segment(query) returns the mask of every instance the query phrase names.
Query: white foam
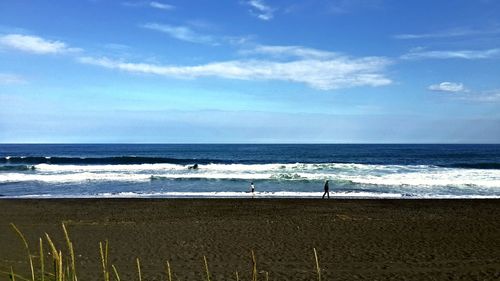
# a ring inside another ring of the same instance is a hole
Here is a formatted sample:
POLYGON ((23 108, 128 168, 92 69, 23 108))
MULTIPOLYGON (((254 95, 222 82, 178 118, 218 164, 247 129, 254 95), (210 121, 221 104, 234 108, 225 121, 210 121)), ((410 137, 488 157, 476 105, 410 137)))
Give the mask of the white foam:
POLYGON ((454 186, 458 187, 465 186, 470 186, 489 188, 500 188, 500 170, 484 170, 456 169, 436 168, 434 169, 417 172, 395 173, 379 175, 345 175, 339 177, 356 183, 376 185, 401 186, 435 187, 438 186, 447 187, 454 186))
POLYGON ((73 183, 93 181, 150 181, 150 175, 140 174, 134 174, 112 173, 91 173, 85 172, 83 173, 61 174, 33 174, 11 173, 0 174, 0 183, 27 182, 34 182, 59 183, 73 183))
POLYGON ((241 172, 248 173, 271 172, 301 172, 299 171, 309 172, 329 170, 342 171, 354 171, 358 170, 373 171, 388 171, 423 169, 429 168, 429 166, 411 166, 389 165, 346 164, 342 163, 330 163, 308 164, 299 163, 291 164, 283 164, 278 163, 274 164, 216 164, 198 165, 199 169, 195 170, 189 170, 188 166, 176 164, 133 164, 111 165, 66 165, 44 164, 39 164, 35 166, 36 169, 42 171, 60 172, 85 171, 97 172, 104 171, 128 171, 132 172, 151 171, 160 171, 165 170, 199 172, 197 171, 212 172, 241 172))
MULTIPOLYGON (((16 196, 7 196, 3 198, 316 198, 321 199, 323 192, 296 192, 280 191, 278 192, 255 192, 254 194, 246 192, 143 192, 123 192, 113 193, 107 192, 89 195, 88 194, 80 195, 61 195, 39 194, 16 196)), ((500 196, 486 195, 443 195, 427 194, 415 196, 406 196, 402 194, 394 193, 380 193, 359 191, 361 192, 330 192, 330 198, 355 199, 500 199, 500 196)))
POLYGON ((199 165, 199 169, 190 169, 186 166, 174 164, 142 164, 120 165, 60 165, 42 164, 36 165, 34 171, 11 173, 0 173, 0 183, 40 181, 39 182, 55 183, 95 181, 136 181, 141 182, 153 179, 188 179, 233 180, 312 181, 318 181, 329 179, 333 181, 365 185, 378 185, 398 187, 413 187, 424 188, 445 187, 495 189, 500 189, 500 170, 446 168, 422 165, 377 165, 332 163, 308 164, 296 163, 292 164, 215 164, 199 165))
POLYGON ((44 172, 113 172, 111 171, 120 172, 133 172, 156 171, 166 171, 184 170, 188 169, 183 165, 169 164, 140 164, 118 165, 61 165, 41 164, 35 165, 35 169, 44 172))

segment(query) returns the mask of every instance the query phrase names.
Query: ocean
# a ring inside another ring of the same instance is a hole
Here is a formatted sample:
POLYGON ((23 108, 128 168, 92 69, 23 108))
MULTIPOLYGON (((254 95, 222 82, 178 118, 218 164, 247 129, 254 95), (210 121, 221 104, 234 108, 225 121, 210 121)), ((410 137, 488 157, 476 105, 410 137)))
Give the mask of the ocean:
POLYGON ((0 144, 0 197, 5 198, 90 198, 116 197, 161 198, 196 197, 209 198, 272 197, 322 198, 324 181, 329 179, 330 197, 338 198, 500 198, 500 145, 362 144, 0 144), (251 181, 255 186, 255 194, 249 193, 251 181), (192 168, 196 163, 197 169, 192 168))

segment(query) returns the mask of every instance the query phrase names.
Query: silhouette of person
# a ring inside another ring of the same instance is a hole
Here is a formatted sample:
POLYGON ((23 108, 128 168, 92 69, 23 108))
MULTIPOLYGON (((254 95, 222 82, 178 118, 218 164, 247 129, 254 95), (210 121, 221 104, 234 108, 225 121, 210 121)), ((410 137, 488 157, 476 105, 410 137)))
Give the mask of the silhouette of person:
POLYGON ((326 194, 329 200, 330 197, 329 194, 329 182, 327 179, 324 186, 324 194, 323 194, 322 198, 323 200, 326 194))
POLYGON ((251 188, 251 193, 254 194, 255 188, 254 184, 253 183, 252 181, 250 186, 251 188))

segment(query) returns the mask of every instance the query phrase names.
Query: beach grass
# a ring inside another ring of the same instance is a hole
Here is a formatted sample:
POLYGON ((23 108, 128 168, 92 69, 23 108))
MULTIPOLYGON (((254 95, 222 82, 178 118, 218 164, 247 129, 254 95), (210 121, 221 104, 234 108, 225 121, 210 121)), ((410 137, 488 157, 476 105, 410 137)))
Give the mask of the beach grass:
POLYGON ((166 262, 166 274, 168 279, 166 280, 168 281, 172 281, 172 276, 170 264, 168 260, 166 262))
MULTIPOLYGON (((31 280, 34 281, 35 281, 35 276, 33 262, 33 257, 29 249, 28 243, 25 237, 21 231, 14 225, 16 224, 11 223, 11 225, 14 230, 18 235, 21 239, 26 250, 30 266, 31 276, 31 280)), ((15 278, 13 273, 11 274, 12 278, 15 278)))
POLYGON ((318 257, 316 248, 313 248, 314 255, 315 259, 316 270, 318 279, 318 281, 321 281, 321 271, 320 269, 318 257))
MULTIPOLYGON (((8 276, 9 280, 36 281, 78 281, 76 256, 74 250, 74 245, 71 239, 66 226, 63 222, 62 227, 66 244, 66 251, 58 248, 48 233, 45 233, 45 243, 43 238, 39 237, 39 251, 38 255, 39 263, 39 268, 35 269, 34 262, 34 258, 38 258, 31 253, 28 242, 23 233, 13 222, 11 226, 22 242, 26 252, 29 268, 31 274, 30 279, 18 274, 16 274, 12 265, 9 272, 0 271, 0 273, 8 276), (50 272, 46 270, 44 245, 47 243, 49 247, 48 255, 52 256, 52 263, 53 271, 50 272)), ((99 251, 102 269, 102 277, 94 280, 113 281, 121 281, 118 270, 114 264, 109 265, 109 243, 107 239, 105 242, 99 242, 99 251)), ((259 281, 255 251, 251 250, 251 260, 252 264, 251 275, 251 281, 259 281)), ((209 268, 209 264, 205 254, 203 257, 203 263, 205 274, 205 281, 213 281, 209 268)), ((313 248, 316 272, 318 281, 321 281, 321 272, 316 249, 313 248)), ((173 281, 170 261, 166 260, 166 281, 173 281)), ((143 281, 140 259, 138 256, 136 261, 138 281, 143 281)), ((264 270, 265 277, 264 281, 269 281, 269 272, 264 270)), ((235 280, 240 281, 239 273, 235 270, 235 280)))
POLYGON ((193 199, 185 200, 123 199, 117 200, 85 199, 65 200, 0 200, 0 280, 35 281, 73 280, 82 281, 135 281, 139 279, 136 258, 140 258, 141 279, 145 281, 207 281, 234 280, 238 281, 293 280, 307 281, 352 280, 500 280, 500 238, 498 234, 500 205, 498 200, 335 200, 327 201, 301 199, 265 200, 211 200, 193 199), (18 231, 10 225, 14 223, 18 231))

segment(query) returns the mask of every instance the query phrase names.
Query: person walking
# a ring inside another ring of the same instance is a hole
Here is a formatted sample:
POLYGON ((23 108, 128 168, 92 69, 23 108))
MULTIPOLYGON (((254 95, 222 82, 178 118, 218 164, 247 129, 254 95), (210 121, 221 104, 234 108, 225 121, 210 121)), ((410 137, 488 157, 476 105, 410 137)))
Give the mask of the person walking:
POLYGON ((252 181, 250 186, 252 195, 254 194, 255 188, 254 184, 252 181))
POLYGON ((324 193, 322 197, 322 199, 324 199, 326 194, 329 200, 330 196, 329 195, 329 180, 326 180, 324 187, 324 193))

